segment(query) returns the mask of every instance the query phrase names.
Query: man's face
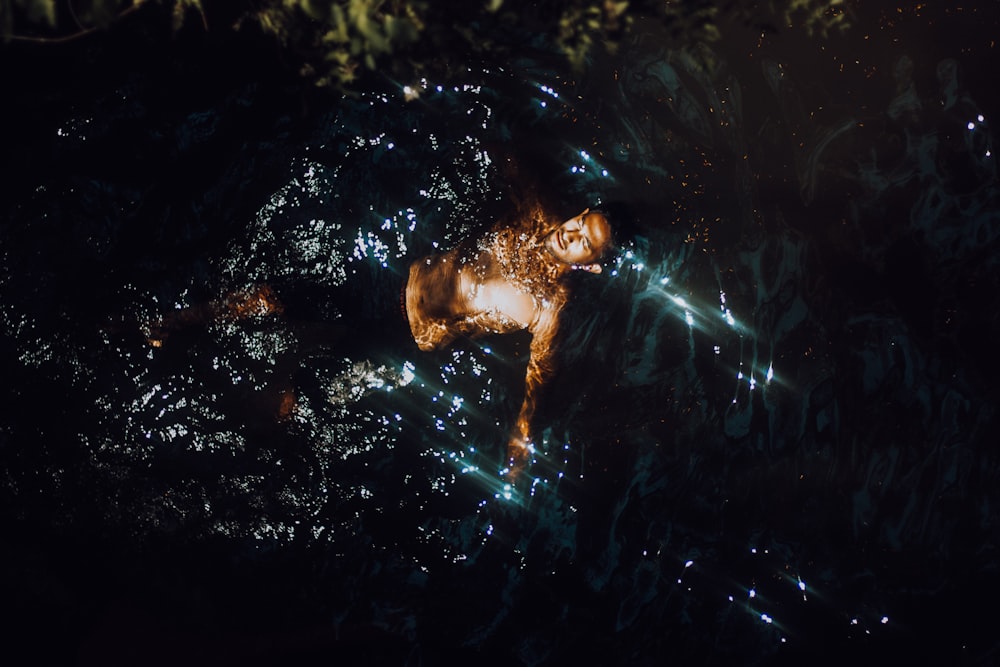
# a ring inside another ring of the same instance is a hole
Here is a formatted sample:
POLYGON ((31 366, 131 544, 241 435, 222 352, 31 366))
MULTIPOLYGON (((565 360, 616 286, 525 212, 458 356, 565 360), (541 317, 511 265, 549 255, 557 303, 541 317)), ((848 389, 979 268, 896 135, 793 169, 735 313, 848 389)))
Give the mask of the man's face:
POLYGON ((573 265, 589 264, 598 260, 610 241, 610 227, 605 217, 598 212, 591 213, 588 209, 577 216, 566 221, 545 238, 545 246, 558 261, 573 265))

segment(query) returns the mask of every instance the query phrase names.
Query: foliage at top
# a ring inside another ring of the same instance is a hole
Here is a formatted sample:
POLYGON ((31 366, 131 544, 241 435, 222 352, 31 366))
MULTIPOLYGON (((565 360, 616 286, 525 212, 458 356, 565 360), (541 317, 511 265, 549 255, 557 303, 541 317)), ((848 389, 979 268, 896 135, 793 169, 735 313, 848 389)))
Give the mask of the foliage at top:
POLYGON ((106 29, 128 29, 124 17, 148 8, 153 21, 169 15, 174 31, 180 29, 194 17, 205 30, 258 30, 277 41, 286 59, 297 64, 301 74, 316 84, 348 88, 363 71, 385 70, 397 75, 412 74, 486 56, 495 59, 516 54, 524 49, 547 50, 564 58, 574 67, 582 66, 598 44, 613 51, 639 17, 656 20, 669 27, 677 43, 710 42, 723 38, 725 26, 740 22, 771 30, 794 25, 823 36, 848 27, 846 0, 531 0, 255 0, 65 0, 0 0, 0 33, 5 41, 47 43, 77 40, 106 29), (226 4, 226 17, 236 16, 221 25, 212 21, 226 4))

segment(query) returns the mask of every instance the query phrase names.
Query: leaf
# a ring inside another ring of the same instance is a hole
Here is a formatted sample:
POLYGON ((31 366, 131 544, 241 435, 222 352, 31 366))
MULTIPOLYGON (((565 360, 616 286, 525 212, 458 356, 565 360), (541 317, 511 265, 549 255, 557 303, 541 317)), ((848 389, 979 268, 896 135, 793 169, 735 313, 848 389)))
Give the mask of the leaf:
MULTIPOLYGON (((32 22, 44 21, 54 27, 56 23, 55 0, 17 0, 17 4, 24 9, 27 19, 32 22)), ((9 2, 5 2, 5 4, 9 10, 9 2)))
POLYGON ((369 54, 380 53, 386 53, 391 52, 389 41, 376 25, 372 29, 367 36, 366 50, 369 54))
POLYGON ((417 40, 419 35, 417 28, 409 19, 388 16, 385 21, 386 34, 390 42, 397 44, 406 44, 411 43, 417 40))
POLYGON ((605 3, 605 11, 609 20, 613 21, 618 19, 627 9, 629 4, 629 0, 624 0, 617 2, 610 0, 605 3))
POLYGON ((172 26, 174 33, 182 28, 188 13, 193 10, 202 16, 203 23, 204 21, 204 11, 200 0, 175 0, 172 13, 172 26))
POLYGON ((299 5, 306 15, 315 20, 321 20, 327 17, 327 8, 319 5, 313 0, 301 0, 299 5))
POLYGON ((347 65, 351 57, 347 51, 343 49, 334 49, 326 54, 325 60, 336 63, 339 65, 347 65))
POLYGON ((327 32, 325 39, 339 43, 345 44, 349 41, 347 20, 346 20, 343 9, 339 4, 333 4, 331 13, 330 22, 333 26, 333 30, 327 32))

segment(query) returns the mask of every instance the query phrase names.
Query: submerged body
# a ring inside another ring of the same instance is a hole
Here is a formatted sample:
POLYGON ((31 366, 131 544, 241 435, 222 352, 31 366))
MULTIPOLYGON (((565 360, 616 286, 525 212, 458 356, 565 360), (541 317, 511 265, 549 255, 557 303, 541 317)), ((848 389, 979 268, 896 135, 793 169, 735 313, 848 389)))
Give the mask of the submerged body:
MULTIPOLYGON (((539 388, 551 377, 559 315, 569 296, 563 277, 572 270, 600 271, 600 265, 594 263, 610 243, 610 228, 604 214, 587 210, 563 223, 547 217, 537 207, 522 214, 516 223, 496 225, 481 237, 465 242, 450 250, 414 261, 406 272, 402 298, 409 331, 421 351, 443 349, 458 339, 526 331, 532 334, 523 401, 508 446, 508 458, 512 475, 516 475, 526 460, 530 449, 531 422, 539 388)), ((228 294, 224 299, 175 311, 150 324, 146 333, 148 344, 160 348, 171 332, 198 323, 223 320, 240 320, 252 316, 285 312, 286 296, 278 297, 269 285, 261 285, 228 294)), ((384 292, 399 294, 399 289, 355 289, 365 306, 399 313, 384 292)), ((329 327, 311 323, 300 334, 325 343, 337 332, 329 327)), ((283 387, 280 415, 288 416, 294 403, 290 387, 283 387)), ((383 329, 394 328, 398 315, 385 323, 383 329)), ((339 329, 351 326, 350 317, 339 329)), ((311 300, 299 298, 297 305, 311 300)))
POLYGON ((575 268, 599 273, 600 265, 594 264, 610 241, 610 230, 604 214, 586 211, 562 223, 547 222, 541 217, 524 220, 519 225, 494 228, 473 244, 461 245, 444 253, 419 259, 410 266, 405 292, 406 313, 412 335, 421 351, 445 348, 457 338, 509 333, 526 330, 532 335, 524 398, 508 448, 508 458, 515 473, 527 458, 532 418, 538 390, 550 376, 559 314, 568 297, 562 277, 575 268))
POLYGON ((460 335, 474 336, 492 333, 499 334, 534 328, 542 317, 548 304, 539 296, 506 278, 492 253, 483 250, 471 258, 465 258, 457 248, 445 253, 416 261, 410 266, 406 288, 407 317, 414 339, 421 350, 428 351, 445 347, 460 335))

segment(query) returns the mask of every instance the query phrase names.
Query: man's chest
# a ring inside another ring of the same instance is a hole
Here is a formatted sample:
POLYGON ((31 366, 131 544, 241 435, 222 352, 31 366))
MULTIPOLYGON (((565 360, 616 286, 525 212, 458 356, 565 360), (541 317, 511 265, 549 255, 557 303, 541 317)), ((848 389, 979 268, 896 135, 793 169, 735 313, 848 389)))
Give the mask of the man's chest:
POLYGON ((534 320, 537 314, 538 304, 533 296, 518 289, 506 281, 499 279, 490 279, 475 285, 472 290, 470 304, 472 310, 477 313, 491 313, 497 315, 499 319, 498 324, 507 325, 503 328, 518 329, 528 327, 534 320))

